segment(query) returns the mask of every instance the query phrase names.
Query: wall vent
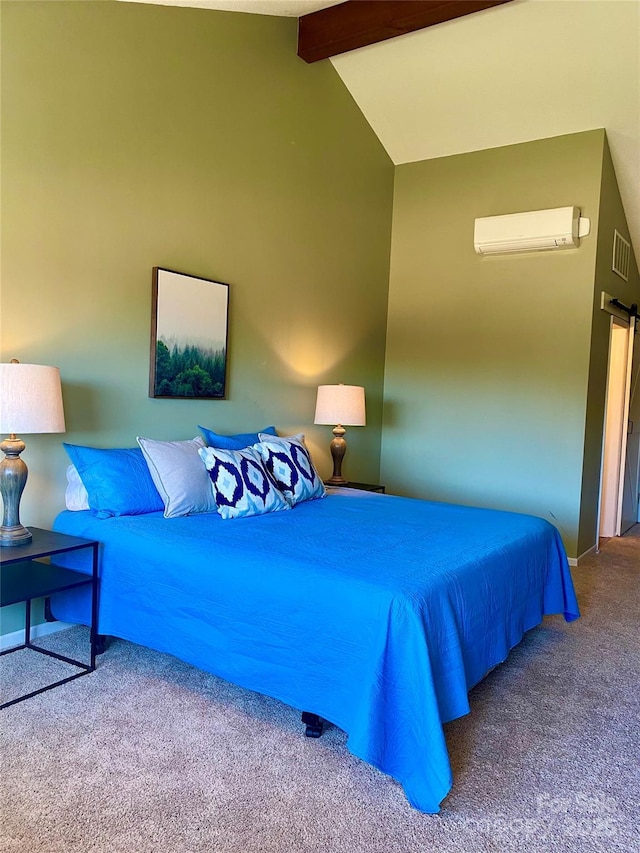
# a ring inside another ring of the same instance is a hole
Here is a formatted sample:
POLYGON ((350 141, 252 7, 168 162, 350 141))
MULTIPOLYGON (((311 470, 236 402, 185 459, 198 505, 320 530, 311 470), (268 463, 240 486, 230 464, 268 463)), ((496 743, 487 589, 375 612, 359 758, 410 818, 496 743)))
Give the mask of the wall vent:
POLYGON ((612 267, 613 272, 620 276, 623 280, 628 281, 630 260, 630 243, 616 230, 614 230, 613 252, 612 267))

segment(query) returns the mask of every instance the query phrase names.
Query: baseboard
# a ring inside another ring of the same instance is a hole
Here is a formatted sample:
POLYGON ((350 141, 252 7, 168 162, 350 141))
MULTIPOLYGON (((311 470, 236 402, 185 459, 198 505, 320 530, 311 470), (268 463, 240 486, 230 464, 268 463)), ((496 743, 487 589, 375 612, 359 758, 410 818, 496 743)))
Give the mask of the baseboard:
MULTIPOLYGON (((31 626, 31 636, 32 640, 67 629, 74 626, 72 624, 61 621, 47 622, 31 626)), ((25 638, 25 630, 23 629, 0 636, 0 650, 3 650, 24 644, 25 638)))
POLYGON ((572 557, 568 557, 568 562, 571 567, 578 567, 580 564, 580 562, 590 555, 597 553, 597 549, 595 543, 593 546, 576 558, 572 557))

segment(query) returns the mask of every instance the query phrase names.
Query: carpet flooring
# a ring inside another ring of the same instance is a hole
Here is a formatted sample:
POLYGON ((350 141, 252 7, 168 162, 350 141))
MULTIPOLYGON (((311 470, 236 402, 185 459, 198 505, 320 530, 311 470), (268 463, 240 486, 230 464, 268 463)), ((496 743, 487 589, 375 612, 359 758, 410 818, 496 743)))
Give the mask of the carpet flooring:
MULTIPOLYGON (((123 641, 112 641, 94 673, 1 711, 0 852, 5 853, 296 853, 549 853, 638 853, 640 849, 640 637, 640 524, 624 537, 611 540, 573 572, 582 612, 581 620, 567 625, 561 617, 546 618, 471 694, 472 713, 445 726, 455 784, 438 815, 423 815, 410 807, 399 784, 349 754, 344 733, 331 726, 318 741, 304 738, 298 710, 234 686, 172 658, 123 641)), ((0 659, 0 678, 5 695, 57 677, 57 662, 25 650, 0 659)), ((40 643, 76 657, 86 653, 89 632, 78 626, 48 637, 40 643)))

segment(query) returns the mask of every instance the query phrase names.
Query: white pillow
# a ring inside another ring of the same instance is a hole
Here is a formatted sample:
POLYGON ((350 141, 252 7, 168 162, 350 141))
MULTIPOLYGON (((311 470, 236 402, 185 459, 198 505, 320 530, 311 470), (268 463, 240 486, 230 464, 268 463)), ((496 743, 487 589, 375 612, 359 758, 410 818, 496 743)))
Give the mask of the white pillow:
POLYGON ((71 511, 80 511, 90 509, 88 495, 87 491, 75 466, 71 464, 67 468, 66 474, 67 480, 67 485, 65 493, 65 504, 67 509, 71 511))
POLYGON ((217 507, 211 488, 208 472, 198 454, 199 449, 206 447, 203 439, 199 437, 184 441, 159 441, 137 436, 137 441, 142 451, 154 483, 165 505, 164 516, 168 518, 187 515, 192 513, 215 512, 217 507))

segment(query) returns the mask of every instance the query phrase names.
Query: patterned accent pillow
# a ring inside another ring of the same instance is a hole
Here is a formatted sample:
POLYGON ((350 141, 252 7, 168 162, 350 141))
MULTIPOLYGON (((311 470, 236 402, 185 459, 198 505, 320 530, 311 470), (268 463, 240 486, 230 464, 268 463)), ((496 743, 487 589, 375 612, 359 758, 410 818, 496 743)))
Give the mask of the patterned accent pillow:
POLYGON ((324 485, 313 464, 309 452, 304 444, 304 435, 300 434, 286 438, 274 437, 260 433, 260 444, 254 445, 255 449, 262 459, 267 470, 274 480, 278 488, 292 507, 303 501, 325 497, 326 493, 324 485))
POLYGON ((276 486, 253 447, 235 451, 205 447, 198 450, 210 477, 218 512, 223 519, 243 517, 290 509, 289 505, 276 486))

